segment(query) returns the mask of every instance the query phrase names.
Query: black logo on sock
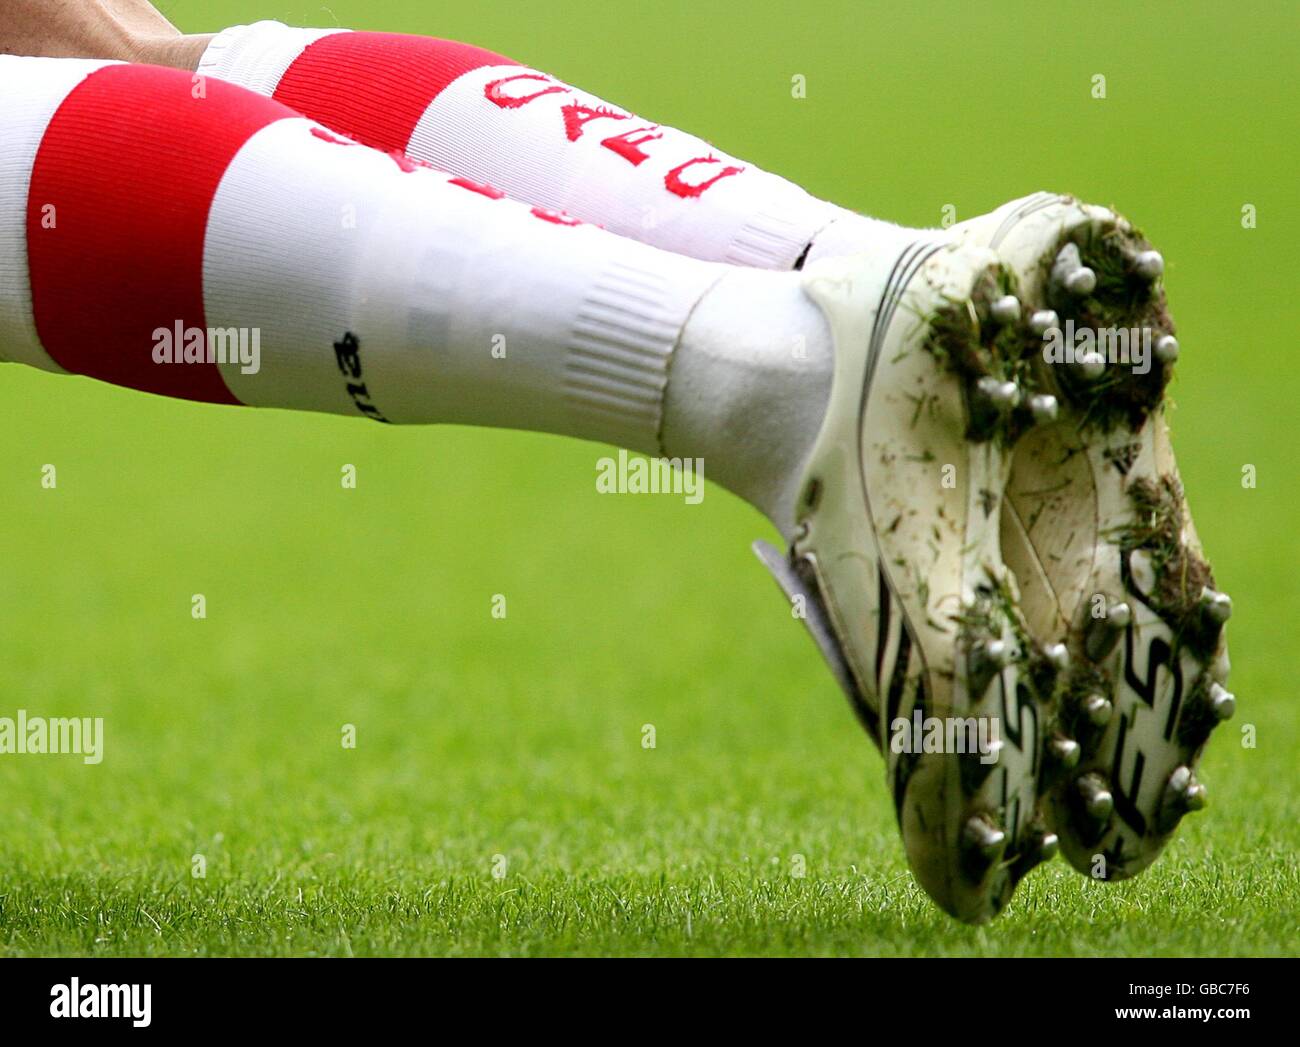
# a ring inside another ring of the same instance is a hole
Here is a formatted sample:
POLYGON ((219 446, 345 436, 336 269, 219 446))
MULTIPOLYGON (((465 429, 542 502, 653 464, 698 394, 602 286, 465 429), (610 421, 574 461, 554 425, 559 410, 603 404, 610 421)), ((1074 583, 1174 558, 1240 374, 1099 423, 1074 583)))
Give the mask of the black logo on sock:
POLYGON ((362 368, 359 341, 353 333, 347 332, 339 342, 332 343, 340 372, 349 379, 346 388, 356 408, 364 415, 382 423, 389 422, 371 400, 369 390, 362 380, 362 368))

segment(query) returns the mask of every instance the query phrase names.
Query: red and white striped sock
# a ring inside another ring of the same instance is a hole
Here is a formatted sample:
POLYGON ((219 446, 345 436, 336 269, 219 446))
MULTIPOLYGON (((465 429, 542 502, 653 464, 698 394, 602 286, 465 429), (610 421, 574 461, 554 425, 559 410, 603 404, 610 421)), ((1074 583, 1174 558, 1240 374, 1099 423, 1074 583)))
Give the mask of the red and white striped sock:
POLYGON ((807 360, 830 361, 824 325, 793 274, 763 273, 682 257, 582 224, 559 212, 514 202, 495 189, 345 139, 274 101, 229 84, 168 69, 75 60, 0 56, 0 313, 0 358, 189 400, 333 412, 391 422, 450 422, 543 430, 655 452, 709 457, 713 476, 774 514, 793 466, 763 395, 795 409, 788 382, 762 382, 763 367, 790 368, 796 342, 807 360), (664 433, 669 364, 674 352, 687 360, 673 433, 664 433), (729 288, 713 307, 696 308, 723 284, 729 288), (735 417, 762 433, 751 440, 735 417))
POLYGON ((623 236, 695 258, 769 269, 792 269, 807 259, 898 243, 906 233, 813 197, 795 184, 726 155, 695 136, 641 118, 549 76, 481 48, 445 40, 396 34, 295 28, 269 21, 226 29, 212 40, 197 70, 268 95, 342 133, 381 149, 398 149, 441 168, 495 184, 516 199, 561 209, 623 236))

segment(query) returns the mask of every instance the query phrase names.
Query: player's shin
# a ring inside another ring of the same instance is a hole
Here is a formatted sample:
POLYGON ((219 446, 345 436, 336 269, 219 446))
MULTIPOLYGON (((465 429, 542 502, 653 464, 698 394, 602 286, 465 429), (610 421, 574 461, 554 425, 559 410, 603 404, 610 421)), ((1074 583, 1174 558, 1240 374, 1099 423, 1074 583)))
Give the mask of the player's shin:
POLYGON ((795 184, 722 152, 698 137, 639 116, 542 72, 490 51, 453 41, 399 34, 294 28, 267 21, 226 30, 213 39, 198 64, 198 74, 224 79, 271 96, 337 130, 378 148, 399 149, 442 168, 496 184, 514 197, 565 210, 616 233, 694 258, 787 271, 817 258, 871 250, 902 249, 913 237, 892 225, 864 217, 814 197, 795 184))
POLYGON ((27 88, 7 111, 1 149, 6 168, 22 174, 0 185, 0 320, 5 358, 166 395, 213 402, 334 412, 384 422, 449 422, 540 430, 615 443, 639 451, 706 458, 709 475, 760 506, 788 531, 788 488, 817 426, 829 358, 824 324, 791 275, 753 273, 659 251, 545 208, 518 204, 491 187, 358 145, 269 100, 216 80, 198 84, 179 71, 66 60, 2 58, 0 78, 27 88))

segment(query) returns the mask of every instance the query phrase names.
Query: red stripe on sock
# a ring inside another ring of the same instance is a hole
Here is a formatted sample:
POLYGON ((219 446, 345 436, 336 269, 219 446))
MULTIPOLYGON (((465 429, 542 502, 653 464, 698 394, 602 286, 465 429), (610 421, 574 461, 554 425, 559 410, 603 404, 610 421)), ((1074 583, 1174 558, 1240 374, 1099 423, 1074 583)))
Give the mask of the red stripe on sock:
POLYGON ((446 40, 391 33, 351 32, 332 34, 311 43, 284 73, 273 97, 293 109, 363 143, 383 150, 406 149, 413 131, 430 103, 451 83, 465 73, 487 65, 518 65, 509 59, 478 47, 446 40))
POLYGON ((155 329, 207 328, 203 296, 203 254, 207 222, 214 194, 233 157, 251 135, 272 122, 297 115, 260 95, 211 79, 202 84, 203 97, 193 97, 199 86, 183 71, 120 64, 94 72, 68 95, 51 120, 35 158, 28 203, 27 240, 36 330, 44 348, 64 369, 124 386, 169 396, 210 402, 236 403, 214 363, 154 363, 155 329))

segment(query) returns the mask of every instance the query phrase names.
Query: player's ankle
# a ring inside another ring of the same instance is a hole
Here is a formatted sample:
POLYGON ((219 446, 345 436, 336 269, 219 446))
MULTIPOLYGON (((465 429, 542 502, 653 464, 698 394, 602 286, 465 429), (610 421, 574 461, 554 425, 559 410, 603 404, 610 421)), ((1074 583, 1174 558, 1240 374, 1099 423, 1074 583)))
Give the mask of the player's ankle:
POLYGON ((732 269, 695 306, 672 360, 665 397, 661 443, 667 456, 703 457, 707 476, 762 511, 787 538, 793 527, 793 505, 802 464, 819 430, 829 393, 833 360, 830 335, 823 316, 803 292, 799 275, 752 269, 732 269))
POLYGON ((815 235, 804 258, 804 267, 824 258, 835 258, 866 252, 897 250, 931 233, 937 237, 943 235, 938 231, 911 229, 842 209, 839 214, 815 235))

